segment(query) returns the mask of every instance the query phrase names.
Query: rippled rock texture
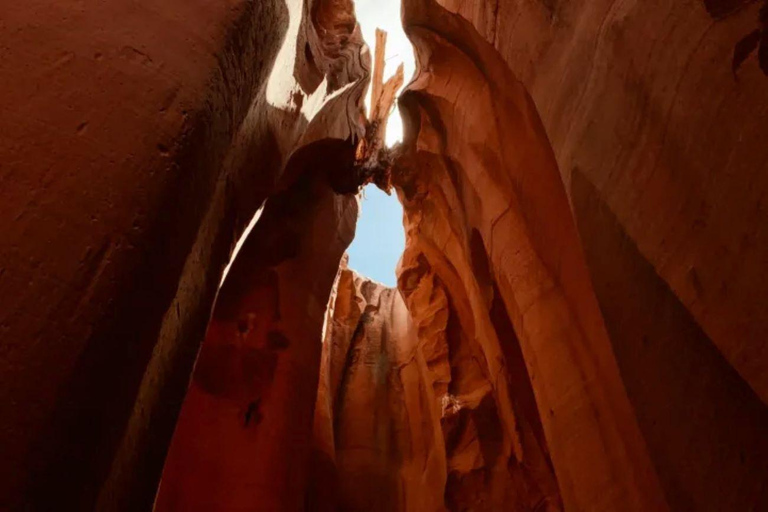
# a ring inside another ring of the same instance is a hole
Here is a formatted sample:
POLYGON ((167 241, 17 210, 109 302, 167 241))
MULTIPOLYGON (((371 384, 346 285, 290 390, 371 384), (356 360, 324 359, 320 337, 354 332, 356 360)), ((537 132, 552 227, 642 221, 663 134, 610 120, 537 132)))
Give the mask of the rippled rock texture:
POLYGON ((768 509, 768 272, 766 197, 768 85, 753 55, 733 73, 734 45, 758 27, 759 3, 742 0, 621 1, 403 0, 403 23, 416 51, 419 70, 399 99, 405 118, 405 141, 373 166, 403 202, 406 243, 395 289, 375 283, 345 267, 342 255, 355 234, 360 142, 371 136, 362 108, 371 63, 349 0, 170 0, 53 2, 33 0, 9 7, 2 17, 0 168, 0 510, 26 510, 232 511, 550 511, 719 511, 768 509), (235 246, 258 210, 259 217, 228 269, 235 246))
MULTIPOLYGON (((322 236, 317 269, 294 299, 298 317, 322 315, 339 259, 354 230, 354 198, 335 199, 327 184, 341 179, 363 129, 361 96, 368 81, 368 55, 363 49, 350 1, 118 1, 69 3, 34 1, 13 6, 3 14, 2 105, 0 148, 4 163, 0 172, 0 334, 2 341, 0 400, 1 434, 0 509, 150 510, 164 458, 224 268, 240 235, 264 200, 281 192, 284 206, 266 206, 264 217, 284 216, 283 230, 296 234, 274 250, 285 257, 298 254, 312 260, 311 237, 322 236), (325 215, 316 227, 309 219, 291 232, 288 227, 304 208, 325 215)), ((232 278, 255 279, 267 270, 232 268, 232 278)), ((290 296, 289 284, 269 283, 290 296)))
POLYGON ((445 457, 437 407, 426 363, 409 312, 398 290, 367 279, 346 268, 341 268, 326 323, 315 419, 314 483, 308 499, 308 510, 391 511, 424 510, 442 510, 445 475, 445 457))
POLYGON ((576 222, 594 288, 627 393, 667 499, 672 510, 737 510, 768 507, 768 446, 764 433, 768 428, 768 342, 768 272, 768 211, 765 207, 768 182, 764 170, 768 164, 768 86, 755 55, 745 61, 735 77, 730 66, 736 43, 757 27, 761 2, 700 0, 645 2, 583 1, 555 2, 440 0, 443 5, 471 21, 530 92, 549 136, 576 222))
MULTIPOLYGON (((420 71, 399 100, 407 119, 406 140, 391 178, 405 208, 407 247, 400 264, 398 286, 416 335, 381 337, 377 328, 391 312, 375 308, 359 283, 355 307, 335 311, 324 351, 346 354, 353 338, 367 357, 323 360, 324 373, 357 376, 349 398, 321 380, 316 425, 325 476, 337 471, 324 488, 335 489, 345 510, 364 510, 380 503, 395 510, 408 510, 406 499, 387 502, 395 481, 408 490, 401 468, 409 458, 393 448, 395 462, 377 454, 369 437, 355 445, 355 471, 349 470, 345 436, 359 434, 334 424, 343 416, 367 426, 372 404, 391 396, 381 391, 375 356, 382 338, 416 348, 422 380, 431 384, 431 414, 414 406, 405 417, 419 416, 423 425, 439 423, 438 438, 429 437, 430 460, 431 482, 442 486, 444 500, 428 510, 723 510, 760 509, 768 504, 766 455, 768 418, 758 384, 766 364, 759 334, 766 307, 752 302, 732 316, 727 306, 697 318, 703 299, 693 299, 668 274, 681 261, 719 248, 721 261, 710 260, 708 273, 720 272, 729 259, 748 254, 733 302, 760 295, 762 274, 748 262, 764 260, 765 243, 721 247, 717 231, 724 220, 688 214, 706 194, 728 219, 753 207, 754 217, 739 219, 727 235, 763 239, 762 186, 745 191, 763 161, 766 88, 754 61, 734 81, 729 64, 733 45, 754 21, 757 9, 704 5, 683 7, 605 4, 605 17, 594 16, 595 3, 447 2, 450 8, 473 22, 487 42, 463 21, 428 1, 405 1, 404 25, 416 48, 420 71), (627 38, 663 18, 672 33, 704 27, 697 49, 675 42, 676 53, 662 43, 664 29, 630 46, 627 38), (702 108, 702 99, 685 101, 697 86, 700 95, 718 92, 742 107, 731 111, 702 108), (738 322, 753 332, 714 340, 704 329, 719 322, 738 322), (642 45, 655 45, 645 59, 648 75, 631 79, 614 75, 635 65, 642 45), (387 476, 380 488, 338 487, 366 472, 387 476), (732 127, 744 139, 709 141, 719 123, 732 127), (753 358, 734 360, 727 345, 741 344, 753 358), (608 131, 596 121, 621 123, 608 131), (638 99, 642 87, 659 89, 638 99), (543 104, 541 122, 532 99, 543 104), (697 180, 695 186, 679 187, 681 180, 697 180), (708 121, 689 126, 696 115, 708 121), (667 112, 654 118, 652 108, 667 112)), ((375 409, 394 425, 396 446, 414 432, 391 408, 375 409)), ((684 271, 705 294, 697 266, 684 271)), ((424 485, 424 497, 436 493, 424 485)))
MULTIPOLYGON (((665 1, 653 3, 600 1, 552 2, 441 0, 442 5, 467 17, 496 49, 531 93, 549 134, 590 260, 606 252, 630 265, 647 265, 669 289, 670 299, 689 311, 690 321, 708 338, 764 402, 768 402, 768 344, 762 342, 768 335, 768 275, 761 270, 768 259, 765 170, 768 160, 765 128, 768 116, 768 90, 756 59, 747 60, 735 78, 730 67, 735 44, 756 27, 761 2, 738 0, 705 0, 665 1), (593 232, 600 211, 611 212, 614 234, 593 232)), ((643 281, 639 269, 630 281, 643 281)), ((605 279, 595 275, 599 287, 605 279)))

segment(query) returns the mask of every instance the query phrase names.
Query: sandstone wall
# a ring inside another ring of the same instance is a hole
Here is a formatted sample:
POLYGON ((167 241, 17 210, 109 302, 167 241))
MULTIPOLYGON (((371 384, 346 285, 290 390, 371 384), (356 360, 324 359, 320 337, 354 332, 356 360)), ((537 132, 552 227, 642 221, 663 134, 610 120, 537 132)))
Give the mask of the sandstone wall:
POLYGON ((166 462, 155 511, 302 510, 311 445, 312 419, 317 390, 322 331, 325 309, 342 254, 354 236, 357 208, 355 197, 335 195, 322 175, 304 176, 291 189, 268 200, 265 210, 232 266, 219 293, 210 325, 193 373, 166 462))
POLYGON ((157 510, 597 510, 760 510, 768 508, 768 273, 766 190, 768 88, 753 56, 733 75, 730 64, 734 44, 757 25, 757 3, 744 0, 439 0, 404 0, 403 18, 421 68, 401 100, 407 134, 391 176, 405 210, 407 242, 395 291, 340 269, 328 314, 325 310, 342 253, 354 235, 356 202, 339 192, 356 188, 350 169, 362 128, 361 105, 370 67, 349 0, 283 0, 55 2, 32 0, 7 8, 0 19, 0 134, 0 508, 12 510, 149 510, 178 414, 182 410, 156 502, 157 510), (236 241, 265 199, 264 213, 232 266, 211 316, 212 304, 236 241))
MULTIPOLYGON (((490 311, 479 304, 475 312, 488 341, 475 339, 475 326, 450 301, 437 271, 406 265, 399 290, 385 287, 343 267, 338 278, 327 320, 314 425, 315 449, 311 487, 308 494, 307 511, 432 511, 563 510, 527 378, 501 367, 494 376, 487 359, 501 356, 496 332, 510 345, 517 343, 504 313, 495 305, 490 311)), ((522 360, 509 346, 509 369, 519 370, 522 360)), ((466 300, 464 289, 456 288, 450 292, 451 300, 466 300)), ((409 250, 405 260, 417 253, 409 250)))
MULTIPOLYGON (((431 267, 447 266, 437 273, 446 282, 452 272, 456 276, 445 286, 449 295, 466 289, 469 311, 486 309, 497 294, 518 341, 528 374, 565 510, 665 510, 666 504, 621 379, 590 280, 555 159, 532 101, 498 55, 460 16, 452 15, 430 0, 405 2, 404 26, 416 49, 420 72, 401 98, 401 107, 407 111, 406 150, 398 165, 396 185, 409 215, 405 261, 410 251, 421 252, 431 267), (481 296, 471 281, 486 269, 481 296), (465 263, 471 257, 477 272, 465 263)), ((503 353, 514 342, 506 331, 503 346, 485 332, 468 330, 478 343, 484 344, 491 382, 503 390, 505 381, 498 371, 507 363, 503 353)), ((519 464, 530 464, 520 448, 513 454, 519 464)))
POLYGON ((0 418, 0 508, 146 510, 151 506, 162 464, 223 269, 240 234, 266 197, 294 182, 299 171, 282 171, 297 148, 324 137, 349 142, 361 133, 359 101, 367 81, 367 67, 348 2, 283 0, 249 1, 101 1, 58 2, 34 0, 5 8, 2 17, 0 177, 0 418))
POLYGON ((381 511, 442 511, 446 476, 445 452, 439 420, 439 412, 423 356, 407 309, 398 291, 360 276, 348 269, 341 268, 326 327, 314 425, 315 439, 314 483, 308 499, 308 510, 381 511))
MULTIPOLYGON (((513 78, 498 79, 498 66, 479 59, 465 38, 456 38, 431 18, 411 21, 412 40, 428 30, 437 34, 429 49, 420 51, 423 70, 400 105, 418 113, 412 124, 416 157, 401 187, 405 201, 424 193, 430 205, 443 194, 448 207, 413 207, 420 235, 434 239, 434 253, 452 251, 451 265, 463 254, 489 254, 491 282, 512 271, 511 289, 525 289, 542 272, 525 259, 520 237, 531 237, 538 258, 555 262, 549 272, 566 272, 566 253, 581 243, 610 344, 597 350, 615 361, 624 387, 653 469, 672 510, 732 510, 766 506, 767 409, 761 397, 765 363, 765 273, 761 270, 766 260, 764 195, 768 88, 755 60, 748 61, 735 80, 729 63, 734 43, 755 26, 757 5, 731 11, 711 10, 696 2, 444 2, 473 22, 530 90, 552 144, 581 240, 561 231, 570 221, 555 188, 532 158, 526 131, 510 127, 501 104, 516 86, 513 78), (524 220, 522 228, 502 227, 517 207, 524 220), (465 232, 454 249, 444 232, 465 232), (448 53, 469 55, 463 68, 448 53), (447 224, 441 212, 450 212, 455 218, 447 224), (480 85, 469 84, 474 73, 480 85)), ((548 409, 537 386, 551 386, 546 376, 530 368, 556 355, 526 351, 524 329, 549 329, 558 322, 541 318, 516 324, 514 310, 510 315, 522 345, 546 431, 548 409)), ((558 455, 551 455, 567 507, 569 502, 558 455)), ((582 442, 581 434, 561 432, 547 441, 582 442)), ((572 466, 594 471, 593 454, 572 466)), ((510 117, 523 123, 534 116, 522 109, 510 117)), ((586 361, 581 356, 567 365, 572 369, 586 361)), ((603 421, 605 406, 596 406, 596 415, 603 421)), ((504 285, 498 289, 510 309, 504 285)), ((568 282, 555 278, 555 288, 568 282)))
MULTIPOLYGON (((587 240, 587 252, 616 251, 615 258, 650 265, 694 322, 763 401, 768 404, 768 313, 768 275, 763 270, 768 259, 768 214, 766 210, 768 151, 764 133, 768 122, 768 89, 755 57, 748 59, 735 77, 730 68, 735 43, 758 26, 759 3, 741 0, 629 1, 599 1, 444 0, 440 2, 470 20, 501 55, 533 96, 551 141, 580 230, 589 230, 597 209, 610 211, 620 229, 587 240)), ((638 343, 640 335, 636 331, 626 343, 638 343)), ((593 277, 604 280, 593 262, 593 277)))

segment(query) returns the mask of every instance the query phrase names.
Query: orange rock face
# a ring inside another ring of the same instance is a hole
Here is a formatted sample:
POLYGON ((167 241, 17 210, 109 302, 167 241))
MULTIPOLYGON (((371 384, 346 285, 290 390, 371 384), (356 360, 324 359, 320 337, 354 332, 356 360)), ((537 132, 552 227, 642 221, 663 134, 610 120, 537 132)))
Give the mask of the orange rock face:
POLYGON ((408 311, 398 291, 361 277, 346 268, 341 269, 326 327, 315 417, 315 482, 308 498, 308 510, 387 511, 443 510, 443 493, 445 482, 445 454, 439 422, 439 415, 426 364, 408 311))
POLYGON ((335 141, 338 169, 362 128, 360 99, 367 80, 367 66, 348 2, 260 1, 119 1, 106 3, 88 0, 74 4, 35 1, 17 5, 3 13, 0 111, 0 183, 0 429, 0 509, 148 510, 154 498, 164 458, 224 268, 240 235, 266 197, 289 187, 307 167, 301 163, 301 149, 318 140, 335 141))
POLYGON ((768 89, 755 57, 745 61, 735 78, 730 69, 735 44, 756 26, 759 4, 737 0, 640 3, 441 0, 442 4, 471 21, 531 93, 552 144, 621 377, 670 507, 674 510, 737 510, 768 507, 767 389, 768 275, 763 269, 768 258, 765 172, 767 159, 768 89))
POLYGON ((371 152, 381 183, 392 183, 403 205, 407 241, 394 290, 357 274, 342 262, 356 225, 360 139, 369 140, 362 105, 371 67, 350 0, 287 0, 55 2, 32 0, 7 8, 2 19, 0 154, 0 510, 134 510, 179 511, 359 512, 768 511, 768 219, 766 215, 768 87, 753 55, 732 72, 733 46, 757 26, 759 4, 745 0, 626 1, 403 0, 403 23, 416 51, 419 70, 399 100, 406 124, 405 141, 382 162, 371 152), (259 208, 262 212, 222 282, 236 243, 259 208))
POLYGON ((353 238, 357 207, 354 197, 336 195, 320 176, 304 178, 286 193, 270 198, 262 215, 228 274, 219 295, 203 346, 199 355, 168 456, 155 508, 159 511, 180 511, 251 510, 257 504, 261 510, 301 510, 311 443, 311 426, 317 387, 323 319, 328 298, 342 253, 353 238))
POLYGON ((302 510, 311 450, 312 417, 316 398, 324 311, 342 254, 353 238, 358 209, 354 195, 336 193, 335 186, 343 187, 354 157, 355 146, 350 142, 361 136, 362 94, 367 84, 368 59, 349 2, 330 4, 319 2, 308 12, 300 10, 301 2, 294 2, 294 13, 300 17, 290 26, 282 51, 301 48, 305 37, 308 53, 316 43, 325 86, 315 81, 306 107, 301 107, 308 64, 297 61, 298 73, 276 66, 267 84, 267 96, 279 98, 285 87, 296 87, 290 98, 301 113, 314 115, 298 135, 277 187, 284 190, 268 198, 263 214, 245 242, 220 289, 165 464, 155 507, 156 511, 302 510))
POLYGON ((665 510, 666 504, 625 391, 590 281, 555 159, 532 101, 492 48, 466 22, 429 1, 405 3, 404 24, 416 48, 421 71, 400 102, 407 111, 406 152, 393 177, 406 210, 408 239, 399 282, 406 294, 432 273, 445 285, 445 292, 468 339, 483 356, 479 370, 485 373, 507 431, 507 449, 500 454, 504 464, 521 465, 530 511, 559 488, 565 509, 616 510, 665 510), (527 417, 518 417, 511 408, 507 359, 519 350, 527 372, 537 408, 527 417), (516 427, 540 424, 544 436, 516 427), (558 486, 544 461, 546 451, 551 458, 558 486), (496 326, 489 317, 493 308, 496 326))
MULTIPOLYGON (((400 101, 409 121, 405 146, 392 177, 406 212, 407 246, 401 263, 399 286, 411 319, 388 304, 392 295, 343 271, 326 342, 315 427, 322 488, 334 490, 325 503, 334 503, 345 510, 410 509, 406 499, 391 500, 414 482, 401 476, 407 459, 394 446, 424 446, 423 435, 389 407, 382 407, 395 384, 381 376, 382 343, 415 348, 422 382, 430 383, 431 393, 420 391, 422 398, 433 402, 431 413, 412 405, 406 417, 420 417, 419 425, 439 424, 427 445, 435 456, 433 487, 421 486, 422 497, 444 496, 417 510, 680 510, 682 486, 706 481, 711 464, 702 475, 683 467, 692 454, 671 447, 668 440, 695 427, 675 426, 671 420, 649 430, 649 416, 661 409, 639 399, 664 401, 667 381, 652 390, 638 390, 633 379, 641 378, 619 364, 601 313, 554 156, 531 99, 496 53, 463 21, 429 2, 407 2, 403 19, 418 53, 420 72, 400 101), (389 424, 402 425, 393 435, 376 435, 389 424), (678 469, 678 488, 670 487, 670 468, 678 469), (371 488, 357 482, 364 475, 374 484, 371 488), (387 322, 412 327, 386 330, 387 322), (381 453, 395 453, 394 462, 381 453), (669 467, 658 464, 667 455, 669 467)), ((752 442, 750 454, 763 453, 765 443, 756 436, 764 422, 765 408, 750 406, 749 395, 735 395, 747 412, 732 424, 752 442)), ((742 502, 755 505, 763 499, 749 472, 762 464, 747 464, 742 502)), ((704 352, 675 355, 679 365, 693 364, 685 356, 707 363, 715 376, 718 372, 704 352)), ((640 355, 653 358, 661 377, 672 363, 657 351, 640 355)), ((723 374, 720 384, 738 390, 738 382, 723 374)), ((708 454, 718 453, 724 443, 710 443, 708 454)), ((723 392, 709 389, 718 401, 723 392)))
MULTIPOLYGON (((661 1, 651 6, 637 2, 618 5, 610 0, 563 2, 440 0, 442 4, 468 18, 497 50, 530 92, 537 106, 553 146, 580 231, 589 229, 597 208, 612 212, 618 229, 610 238, 607 233, 585 241, 586 253, 612 250, 614 259, 647 264, 669 289, 669 298, 688 310, 692 322, 761 398, 768 404, 768 314, 768 274, 762 270, 768 258, 768 215, 764 206, 768 190, 764 171, 768 161, 765 127, 768 122, 768 90, 756 58, 747 60, 735 78, 730 64, 736 43, 756 27, 761 2, 737 0, 707 0, 661 1)), ((601 280, 597 266, 591 263, 596 280, 601 280)), ((637 275, 631 280, 640 283, 645 279, 637 275)), ((671 336, 679 332, 670 325, 671 336)))
MULTIPOLYGON (((382 286, 344 268, 340 272, 327 321, 314 425, 315 441, 312 481, 308 496, 307 510, 385 511, 510 510, 561 510, 559 495, 540 428, 532 395, 526 378, 511 379, 512 372, 502 370, 495 380, 490 377, 482 346, 468 336, 436 273, 409 269, 403 279, 417 286, 403 291, 382 286), (525 454, 524 463, 511 454, 514 450, 525 454)), ((505 322, 504 312, 486 310, 484 319, 492 334, 494 321, 505 322)), ((510 325, 498 324, 501 333, 509 333, 510 325)))

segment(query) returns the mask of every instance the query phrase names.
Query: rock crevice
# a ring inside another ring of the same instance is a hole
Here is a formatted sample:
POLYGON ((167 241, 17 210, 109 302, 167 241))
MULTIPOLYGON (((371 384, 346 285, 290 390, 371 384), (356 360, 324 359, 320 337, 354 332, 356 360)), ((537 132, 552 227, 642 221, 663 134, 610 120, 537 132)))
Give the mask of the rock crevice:
POLYGON ((405 123, 405 141, 393 149, 383 145, 383 128, 402 75, 383 82, 383 48, 373 66, 350 0, 130 0, 63 2, 29 0, 4 11, 0 77, 0 144, 0 510, 21 510, 177 511, 380 512, 709 511, 768 510, 768 313, 766 185, 768 95, 761 69, 768 44, 753 25, 766 8, 746 0, 589 0, 402 0, 402 22, 416 53, 418 71, 397 101, 405 123), (343 254, 355 235, 360 186, 371 182, 399 195, 407 241, 392 289, 347 269, 343 254), (362 102, 373 73, 376 102, 367 119, 362 102))

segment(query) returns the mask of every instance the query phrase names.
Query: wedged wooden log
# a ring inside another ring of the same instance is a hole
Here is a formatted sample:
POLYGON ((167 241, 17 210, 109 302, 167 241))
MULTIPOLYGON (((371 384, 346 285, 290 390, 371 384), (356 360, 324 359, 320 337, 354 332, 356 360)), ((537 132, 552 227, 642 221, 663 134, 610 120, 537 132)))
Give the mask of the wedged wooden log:
POLYGON ((393 153, 385 144, 387 121, 393 110, 397 92, 403 84, 404 77, 403 64, 399 65, 394 75, 384 82, 383 78, 387 33, 380 29, 376 29, 376 42, 373 72, 371 101, 365 137, 359 142, 355 157, 355 178, 358 182, 358 188, 372 182, 389 195, 391 191, 391 181, 390 177, 393 153))
POLYGON ((385 82, 383 80, 383 74, 385 66, 385 57, 387 33, 380 29, 376 29, 376 47, 373 68, 371 105, 368 117, 370 122, 376 125, 377 129, 376 135, 383 145, 387 121, 394 107, 395 94, 403 84, 404 79, 403 64, 399 65, 394 75, 385 82))

